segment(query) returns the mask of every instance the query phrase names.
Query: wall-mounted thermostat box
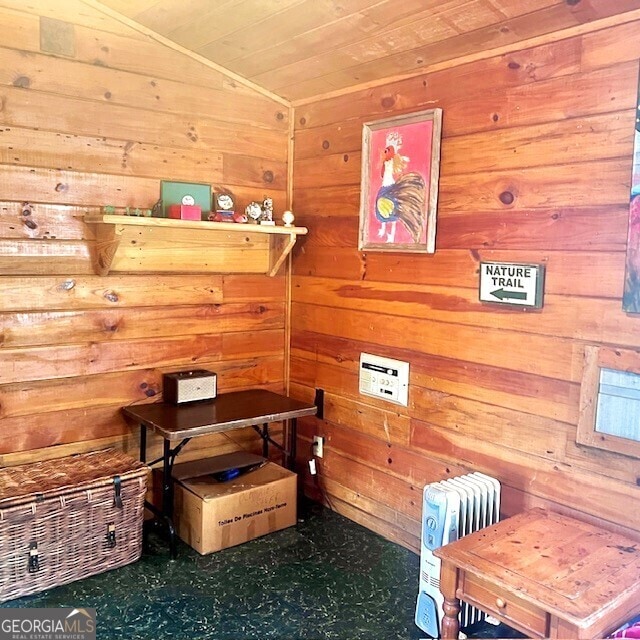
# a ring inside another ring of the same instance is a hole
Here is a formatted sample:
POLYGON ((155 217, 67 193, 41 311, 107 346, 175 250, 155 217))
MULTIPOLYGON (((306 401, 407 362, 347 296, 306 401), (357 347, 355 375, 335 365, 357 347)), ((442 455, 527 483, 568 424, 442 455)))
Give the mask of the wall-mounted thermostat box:
POLYGON ((408 402, 409 363, 365 353, 361 353, 359 372, 359 390, 362 394, 386 400, 400 405, 407 406, 408 402))

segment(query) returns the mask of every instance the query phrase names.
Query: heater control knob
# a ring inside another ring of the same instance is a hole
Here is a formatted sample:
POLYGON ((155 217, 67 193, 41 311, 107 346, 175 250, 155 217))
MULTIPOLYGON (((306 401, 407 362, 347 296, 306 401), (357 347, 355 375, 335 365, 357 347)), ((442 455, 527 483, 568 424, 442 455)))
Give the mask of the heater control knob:
POLYGON ((431 516, 429 516, 426 521, 427 527, 432 530, 437 528, 437 521, 435 517, 431 516))

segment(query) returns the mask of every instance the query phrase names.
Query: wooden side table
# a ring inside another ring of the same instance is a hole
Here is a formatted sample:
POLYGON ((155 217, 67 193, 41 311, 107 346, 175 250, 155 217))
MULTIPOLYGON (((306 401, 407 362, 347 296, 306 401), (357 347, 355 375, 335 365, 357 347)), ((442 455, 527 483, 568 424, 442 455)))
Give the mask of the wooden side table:
POLYGON ((541 509, 533 509, 468 535, 433 552, 442 560, 440 588, 445 599, 442 638, 458 638, 460 599, 476 606, 516 629, 534 638, 602 638, 640 611, 640 544, 630 539, 583 522, 541 509))

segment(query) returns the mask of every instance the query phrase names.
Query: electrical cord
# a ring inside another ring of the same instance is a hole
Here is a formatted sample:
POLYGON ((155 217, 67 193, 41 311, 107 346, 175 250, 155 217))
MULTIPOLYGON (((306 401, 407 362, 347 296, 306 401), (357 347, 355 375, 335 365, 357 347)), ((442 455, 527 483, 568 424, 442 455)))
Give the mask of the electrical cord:
MULTIPOLYGON (((326 502, 331 510, 337 512, 337 510, 330 497, 329 494, 324 487, 319 474, 319 468, 316 463, 315 468, 315 473, 311 473, 312 478, 314 478, 314 486, 319 490, 321 495, 324 502, 326 502)), ((315 443, 311 443, 310 448, 311 456, 311 460, 315 460, 315 443)))

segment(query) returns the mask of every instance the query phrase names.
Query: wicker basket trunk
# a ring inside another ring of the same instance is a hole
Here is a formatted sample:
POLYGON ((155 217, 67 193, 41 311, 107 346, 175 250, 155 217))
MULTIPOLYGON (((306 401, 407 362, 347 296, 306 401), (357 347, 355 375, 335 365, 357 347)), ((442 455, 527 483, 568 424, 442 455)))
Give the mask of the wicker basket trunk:
POLYGON ((0 474, 0 601, 5 601, 80 579, 133 562, 140 557, 142 549, 142 529, 148 467, 117 451, 108 450, 1 469, 0 474))

